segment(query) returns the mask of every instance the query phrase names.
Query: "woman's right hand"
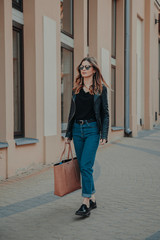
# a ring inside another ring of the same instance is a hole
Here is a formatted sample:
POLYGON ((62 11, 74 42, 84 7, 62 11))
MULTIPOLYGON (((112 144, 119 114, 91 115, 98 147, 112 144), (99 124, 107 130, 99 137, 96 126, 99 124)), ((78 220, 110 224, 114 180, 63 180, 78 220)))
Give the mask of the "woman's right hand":
POLYGON ((70 144, 71 140, 69 138, 65 138, 65 142, 66 144, 70 144))

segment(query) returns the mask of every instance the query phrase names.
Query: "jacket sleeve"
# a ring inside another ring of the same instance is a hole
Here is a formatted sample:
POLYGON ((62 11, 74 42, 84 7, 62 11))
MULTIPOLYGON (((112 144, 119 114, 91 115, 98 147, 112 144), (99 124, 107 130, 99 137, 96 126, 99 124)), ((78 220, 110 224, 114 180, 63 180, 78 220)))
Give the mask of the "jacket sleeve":
POLYGON ((68 120, 67 128, 65 137, 70 138, 68 139, 72 140, 72 130, 74 119, 73 117, 71 121, 71 119, 73 111, 73 101, 71 98, 70 110, 68 120))
POLYGON ((108 104, 107 89, 104 85, 103 88, 103 89, 101 97, 102 99, 102 107, 101 111, 102 109, 101 114, 102 126, 101 135, 101 139, 106 139, 107 141, 108 137, 109 121, 109 115, 108 104))

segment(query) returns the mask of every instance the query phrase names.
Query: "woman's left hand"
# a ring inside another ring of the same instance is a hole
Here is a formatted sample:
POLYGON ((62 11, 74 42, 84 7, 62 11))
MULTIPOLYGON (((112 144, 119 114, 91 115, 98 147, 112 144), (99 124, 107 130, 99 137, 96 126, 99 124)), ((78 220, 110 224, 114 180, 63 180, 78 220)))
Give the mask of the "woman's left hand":
POLYGON ((108 142, 107 141, 106 139, 101 139, 100 141, 100 145, 103 145, 108 142))

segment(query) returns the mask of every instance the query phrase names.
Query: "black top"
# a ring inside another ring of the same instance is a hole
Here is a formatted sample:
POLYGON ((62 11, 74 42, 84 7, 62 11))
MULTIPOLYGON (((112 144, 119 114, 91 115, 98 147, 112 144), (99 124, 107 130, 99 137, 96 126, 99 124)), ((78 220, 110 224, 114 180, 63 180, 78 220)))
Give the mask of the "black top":
POLYGON ((94 95, 92 95, 88 92, 85 92, 82 88, 79 93, 79 94, 76 95, 76 101, 75 99, 76 106, 75 119, 78 120, 82 120, 97 119, 95 118, 94 107, 94 95))
MULTIPOLYGON (((109 120, 108 100, 107 95, 107 87, 103 85, 103 89, 101 94, 94 94, 94 108, 97 125, 100 133, 100 138, 102 139, 106 139, 108 138, 109 120)), ((74 118, 76 109, 75 98, 76 100, 76 95, 73 91, 73 96, 71 100, 70 111, 68 119, 68 124, 66 133, 66 137, 70 139, 72 139, 73 135, 72 134, 72 130, 74 123, 74 118)))

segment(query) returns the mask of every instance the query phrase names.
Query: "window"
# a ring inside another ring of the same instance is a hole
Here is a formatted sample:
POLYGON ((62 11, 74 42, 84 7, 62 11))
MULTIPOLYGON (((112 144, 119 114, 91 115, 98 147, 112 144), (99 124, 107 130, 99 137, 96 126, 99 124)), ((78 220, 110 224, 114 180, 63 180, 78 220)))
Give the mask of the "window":
POLYGON ((62 128, 62 132, 66 132, 65 131, 67 127, 68 118, 70 106, 70 102, 72 94, 73 80, 72 82, 73 76, 73 49, 70 48, 66 46, 65 47, 63 43, 62 45, 61 50, 61 118, 62 128))
POLYGON ((73 28, 73 0, 60 0, 60 11, 61 29, 62 33, 61 34, 61 124, 62 136, 63 136, 67 128, 68 117, 70 108, 71 96, 72 96, 73 80, 73 61, 74 55, 73 53, 74 49, 73 28))
POLYGON ((112 65, 111 72, 111 90, 112 88, 111 95, 111 126, 116 126, 116 68, 113 66, 112 65))
POLYGON ((115 58, 116 58, 116 0, 112 0, 112 57, 115 58))
POLYGON ((14 84, 13 82, 14 98, 14 137, 23 137, 24 135, 24 96, 23 69, 23 26, 17 23, 13 22, 13 78, 14 84))
POLYGON ((23 0, 12 0, 12 7, 15 8, 20 11, 23 12, 23 0))
POLYGON ((68 35, 72 37, 73 35, 73 0, 60 0, 60 14, 61 24, 61 28, 62 32, 63 32, 68 35))

